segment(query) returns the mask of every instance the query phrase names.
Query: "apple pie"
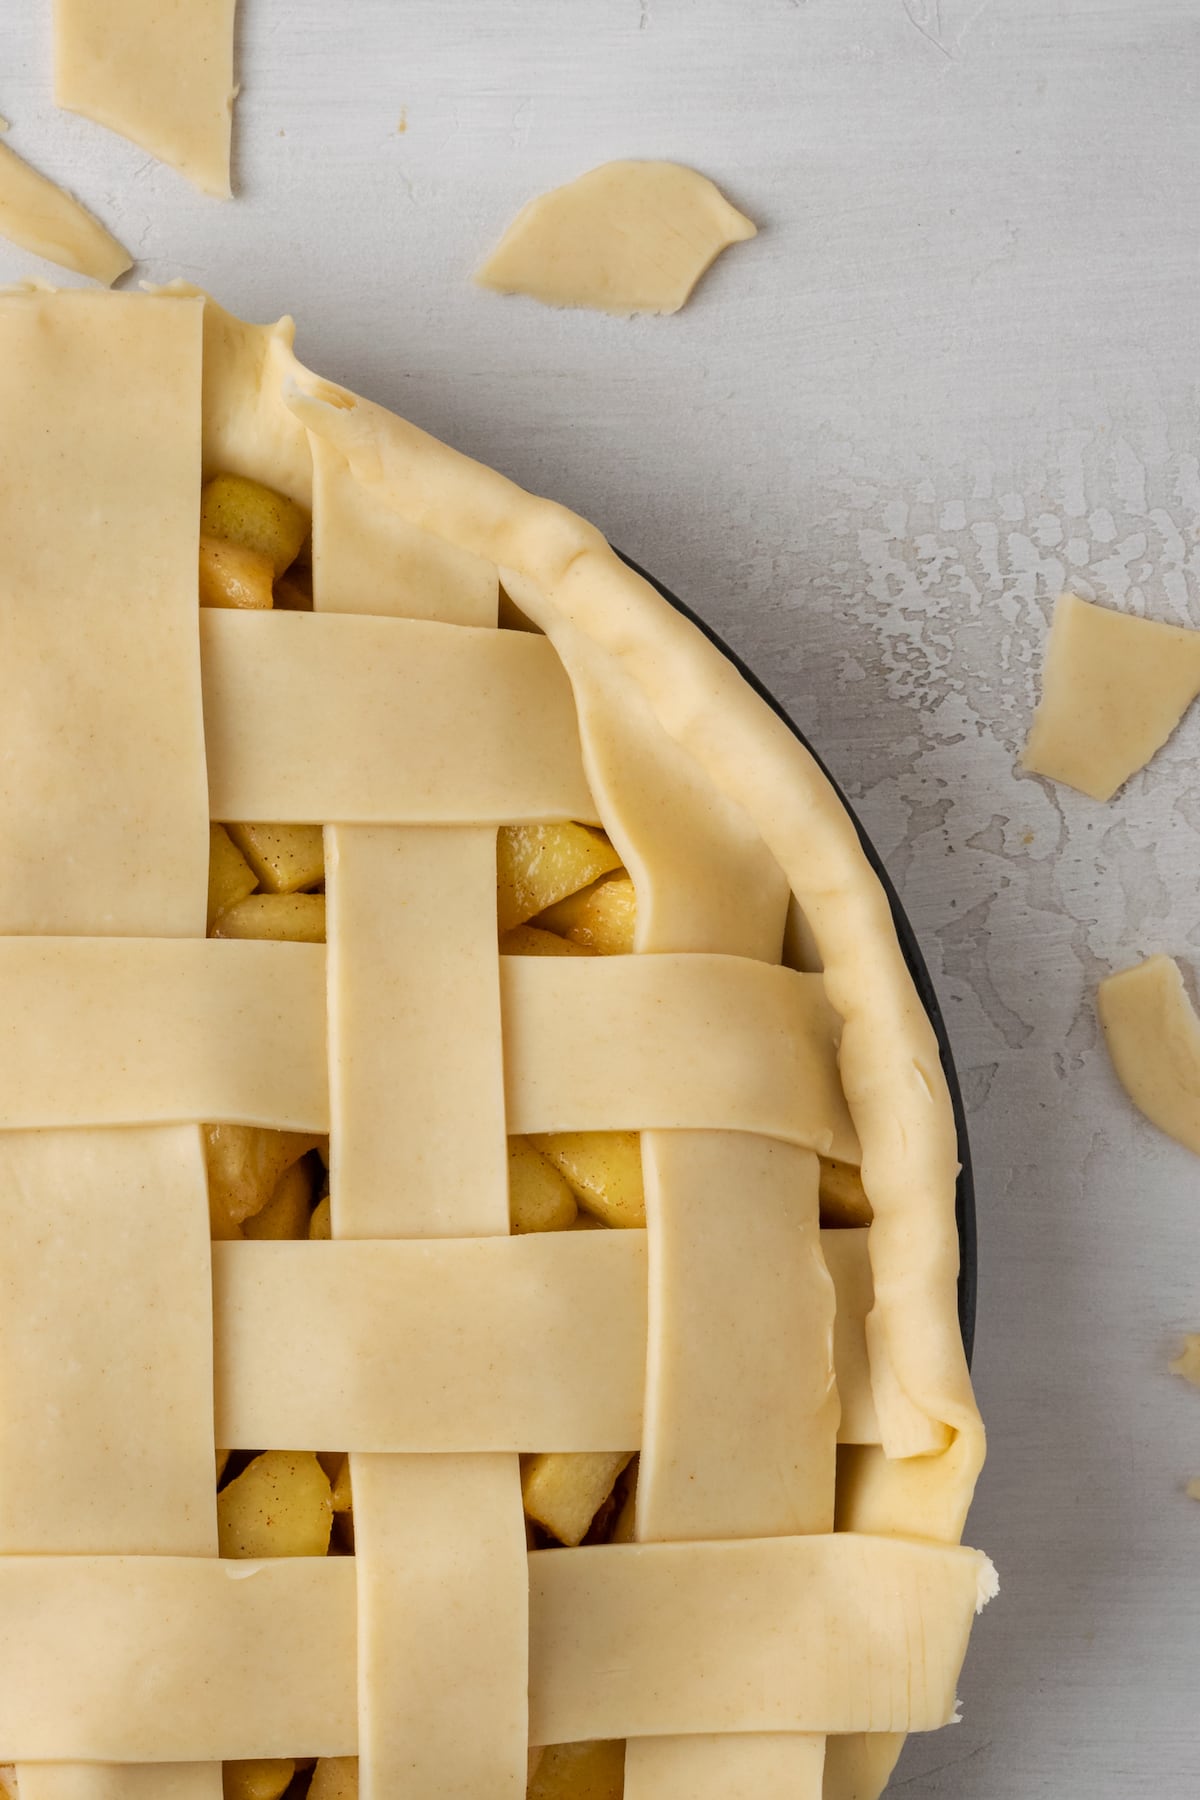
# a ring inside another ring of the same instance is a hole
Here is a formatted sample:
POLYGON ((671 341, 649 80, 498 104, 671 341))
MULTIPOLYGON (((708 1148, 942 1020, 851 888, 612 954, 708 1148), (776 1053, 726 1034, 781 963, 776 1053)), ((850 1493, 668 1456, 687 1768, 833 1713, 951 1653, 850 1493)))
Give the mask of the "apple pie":
POLYGON ((24 1800, 396 1800, 867 1799, 883 1790, 905 1734, 949 1722, 972 1619, 995 1585, 988 1559, 959 1542, 984 1447, 957 1319, 956 1128, 938 1046, 852 821, 810 756, 718 650, 583 523, 299 364, 290 323, 248 326, 182 285, 153 295, 24 292, 0 298, 0 1377, 0 1784, 24 1800))

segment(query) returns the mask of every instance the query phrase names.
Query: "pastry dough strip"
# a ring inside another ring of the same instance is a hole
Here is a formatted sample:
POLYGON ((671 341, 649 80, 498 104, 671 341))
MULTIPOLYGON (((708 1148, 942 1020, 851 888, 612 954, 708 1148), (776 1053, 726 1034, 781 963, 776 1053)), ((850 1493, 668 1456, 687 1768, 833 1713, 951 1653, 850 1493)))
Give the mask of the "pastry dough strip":
POLYGON ((217 1440, 231 1448, 283 1443, 295 1448, 318 1448, 333 1441, 355 1451, 629 1450, 640 1443, 646 1336, 645 1234, 639 1230, 419 1241, 306 1243, 229 1243, 213 1246, 217 1360, 217 1440))
MULTIPOLYGON (((831 1002, 844 1021, 838 1061, 849 1105, 863 1144, 863 1178, 875 1215, 871 1238, 876 1308, 885 1320, 898 1392, 953 1436, 949 1449, 927 1461, 917 1484, 931 1508, 930 1528, 954 1541, 960 1534, 984 1452, 984 1438, 963 1352, 956 1308, 958 1246, 954 1207, 958 1147, 936 1039, 900 952, 887 898, 867 863, 852 820, 807 751, 749 688, 717 648, 616 557, 598 530, 560 506, 525 493, 501 475, 293 364, 281 387, 282 399, 411 521, 498 563, 505 588, 554 642, 574 680, 585 656, 609 656, 670 738, 716 791, 715 805, 741 806, 783 869, 812 930, 831 1002)), ((897 1519, 912 1517, 908 1498, 897 1497, 897 1519)))
POLYGON ((992 1589, 991 1565, 978 1551, 842 1534, 696 1544, 635 1544, 531 1553, 531 1742, 538 1743, 693 1732, 788 1731, 815 1733, 936 1729, 954 1717, 956 1684, 976 1608, 992 1589))
MULTIPOLYGON (((0 483, 6 646, 0 677, 4 735, 0 785, 0 927, 6 931, 191 934, 204 933, 207 799, 196 637, 196 494, 200 447, 200 306, 119 297, 35 295, 0 305, 0 399, 18 456, 0 483), (24 812, 20 832, 10 828, 9 805, 24 812)), ((212 1427, 211 1291, 207 1180, 196 1126, 2 1134, 4 1385, 0 1397, 0 1546, 15 1551, 217 1553, 212 1427)), ((22 1800, 133 1800, 137 1793, 187 1800, 221 1800, 219 1762, 105 1771, 63 1763, 17 1770, 22 1800)))
POLYGON ((732 1129, 763 1133, 856 1163, 859 1146, 838 1083, 836 1048, 838 1022, 824 995, 822 979, 740 957, 660 954, 588 959, 513 957, 500 959, 509 1129, 518 1134, 579 1129, 732 1129))
POLYGON ((19 1771, 20 1800, 223 1800, 222 1765, 215 1761, 200 1763, 102 1765, 93 1763, 23 1763, 19 1771))
MULTIPOLYGON (((326 830, 330 933, 329 997, 332 1080, 331 1195, 334 1238, 463 1236, 466 1260, 508 1251, 508 1183, 496 903, 496 835, 469 816, 457 827, 330 825, 326 830)), ((436 1426, 412 1447, 423 1454, 363 1455, 343 1413, 339 1441, 351 1450, 358 1585, 359 1800, 453 1794, 456 1800, 522 1800, 527 1762, 528 1585, 517 1456, 487 1453, 486 1428, 460 1446, 467 1454, 437 1455, 436 1426)), ((410 644, 412 680, 399 704, 418 705, 437 657, 481 656, 495 665, 496 686, 441 691, 443 746, 472 733, 496 693, 509 708, 504 728, 532 744, 508 648, 496 656, 497 573, 379 509, 334 452, 313 463, 315 623, 335 639, 364 627, 372 641, 410 644), (450 623, 411 626, 406 618, 418 593, 450 623), (358 605, 388 617, 337 616, 361 582, 358 605), (422 667, 422 644, 437 654, 422 667), (348 567, 338 553, 353 544, 348 567)), ((394 1252, 411 1267, 452 1247, 414 1243, 320 1245, 346 1264, 394 1252)), ((463 1342, 452 1332, 450 1362, 433 1410, 436 1418, 457 1413, 463 1342)), ((577 739, 569 693, 558 675, 563 767, 578 769, 577 739)), ((499 1370, 520 1315, 496 1318, 492 1354, 499 1370)), ((377 1361, 387 1331, 352 1362, 355 1385, 377 1361)), ((359 1297, 346 1293, 341 1330, 359 1314, 359 1297)), ((486 1314, 492 1295, 477 1292, 471 1305, 486 1314)), ((390 719, 403 689, 382 696, 390 719)), ((589 817, 591 804, 579 769, 579 795, 589 817)), ((419 741, 399 751, 419 763, 419 741)), ((554 704, 537 719, 554 729, 554 704)))
POLYGON ((61 1132, 0 1132, 0 1366, 0 1551, 216 1555, 217 1537, 211 1410, 213 1353, 208 1202, 204 1160, 195 1126, 61 1132))
MULTIPOLYGON (((352 474, 344 458, 321 438, 311 438, 314 495, 312 553, 314 589, 321 612, 355 614, 386 612, 390 616, 496 628, 499 579, 495 565, 413 525, 399 511, 387 507, 378 489, 369 489, 352 474)), ((283 418, 294 425, 294 416, 285 413, 283 418)))
MULTIPOLYGON (((605 1546, 529 1554, 531 1743, 676 1732, 843 1731, 934 1728, 948 1721, 971 1618, 994 1583, 989 1562, 976 1551, 902 1540, 838 1535, 709 1544, 605 1546)), ((161 1761, 355 1753, 357 1745, 355 1558, 300 1558, 230 1563, 202 1557, 0 1557, 0 1738, 21 1760, 161 1761)))
POLYGON ((4 638, 0 685, 0 931, 35 934, 106 933, 169 937, 204 933, 208 858, 207 807, 196 637, 201 307, 198 302, 80 292, 0 297, 0 543, 3 547, 4 638))
MULTIPOLYGON (((354 1451, 627 1450, 641 1445, 647 1338, 646 1233, 633 1230, 450 1240, 311 1243, 220 1243, 213 1245, 217 1441, 233 1449, 285 1443, 294 1448, 319 1448, 334 1441, 354 1451)), ((777 1334, 750 1328, 737 1269, 671 1309, 662 1326, 679 1350, 688 1342, 684 1306, 695 1306, 719 1352, 690 1373, 697 1398, 742 1414, 721 1434, 730 1458, 696 1494, 694 1448, 670 1421, 683 1372, 663 1369, 664 1446, 674 1448, 655 1498, 656 1509, 674 1503, 678 1537, 720 1536, 741 1473, 761 1461, 761 1483, 781 1496, 771 1521, 788 1515, 790 1486, 812 1477, 796 1465, 797 1430, 827 1397, 804 1389, 791 1353, 809 1324, 802 1316, 777 1334)), ((871 1294, 865 1230, 822 1232, 821 1246, 836 1275, 835 1359, 842 1406, 842 1443, 878 1443, 863 1332, 871 1294)), ((730 1161, 744 1141, 789 1172, 810 1154, 738 1134, 708 1134, 724 1157, 710 1173, 755 1174, 749 1159, 730 1161)), ((765 1241, 787 1259, 778 1278, 795 1277, 794 1256, 811 1253, 779 1232, 757 1193, 738 1219, 757 1246, 765 1241)), ((696 1159, 696 1134, 678 1134, 679 1148, 696 1159)), ((711 1223, 711 1210, 702 1208, 697 1225, 711 1223)), ((823 1478, 832 1496, 832 1466, 823 1478)))
MULTIPOLYGON (((314 1131, 329 1129, 324 950, 320 946, 240 940, 0 939, 0 1129, 208 1119, 314 1131)), ((516 1132, 650 1127, 753 1130, 857 1160, 857 1142, 838 1100, 832 1013, 823 999, 820 979, 734 957, 664 956, 575 959, 499 958, 509 1130, 516 1132)), ((435 1105, 419 1061, 403 1096, 388 1088, 396 1067, 379 1044, 373 1071, 364 1066, 365 1049, 348 1051, 343 1066, 362 1082, 355 1100, 380 1125, 403 1099, 410 1124, 420 1117, 426 1150, 400 1132, 393 1181, 378 1144, 332 1152, 347 1159, 365 1236, 381 1235, 378 1208, 410 1207, 410 1229, 458 1236, 451 1195, 480 1197, 475 1166, 464 1160, 461 1179, 438 1167, 429 1146, 454 1140, 453 1083, 435 1105)), ((342 970, 337 993, 355 993, 362 1023, 383 1030, 386 1008, 406 1058, 425 1032, 443 1032, 432 1000, 422 1016, 414 983, 424 957, 444 1003, 469 1004, 482 990, 436 947, 422 915, 409 962, 407 995, 401 967, 390 977, 365 954, 357 982, 342 970)), ((494 1140, 501 1139, 499 1043, 493 1045, 494 1140)), ((372 949, 399 927, 385 907, 372 937, 372 949)), ((491 1218, 506 1223, 502 1189, 492 1183, 491 1218)), ((487 1134, 474 1127, 458 1155, 475 1155, 487 1134)), ((475 937, 465 950, 468 976, 480 944, 475 937)), ((424 834, 448 851, 452 834, 424 834)))
POLYGON ((0 990, 5 995, 0 1025, 0 1128, 100 1125, 207 1119, 313 1131, 328 1130, 328 1080, 325 1049, 325 950, 319 946, 243 940, 17 937, 0 939, 0 990))
POLYGON ((508 1231, 502 1037, 496 919, 495 833, 487 829, 338 826, 325 831, 329 919, 329 1002, 335 1054, 330 1058, 332 1136, 331 1191, 335 1235, 355 1238, 460 1237, 508 1231))
POLYGON ((203 609, 199 624, 211 814, 214 819, 443 825, 574 819, 598 823, 581 764, 571 689, 552 646, 540 636, 408 619, 332 613, 203 609))
POLYGON ((71 195, 28 164, 6 145, 0 145, 0 234, 21 248, 108 285, 131 266, 131 258, 117 240, 71 195))
MULTIPOLYGON (((645 1425, 637 1483, 635 1531, 639 1539, 661 1541, 823 1529, 832 1523, 837 1409, 830 1363, 831 1288, 818 1251, 817 1166, 814 1154, 745 1132, 646 1131, 642 1138, 650 1263, 645 1425)), ((720 799, 608 656, 568 629, 568 655, 589 779, 638 891, 636 946, 649 966, 673 952, 712 952, 778 963, 788 896, 783 875, 744 813, 720 799)), ((824 1740, 794 1733, 770 1737, 638 1738, 625 1746, 625 1800, 728 1800, 732 1793, 753 1793, 757 1800, 819 1800, 824 1740)))

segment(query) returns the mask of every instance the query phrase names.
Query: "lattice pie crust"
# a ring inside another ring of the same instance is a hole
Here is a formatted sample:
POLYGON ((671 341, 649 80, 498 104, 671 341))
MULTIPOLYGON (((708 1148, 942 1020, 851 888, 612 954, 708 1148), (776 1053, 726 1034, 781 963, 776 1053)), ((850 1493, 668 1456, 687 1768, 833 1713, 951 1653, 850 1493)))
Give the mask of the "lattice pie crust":
POLYGON ((627 1800, 871 1795, 883 1787, 905 1732, 949 1721, 971 1619, 993 1584, 985 1557, 957 1546, 984 1445, 956 1323, 955 1133, 936 1045, 852 824, 809 757, 710 644, 621 563, 594 529, 301 367, 289 323, 253 328, 182 287, 157 296, 26 293, 0 299, 0 990, 0 1761, 16 1764, 21 1800, 216 1800, 223 1759, 354 1756, 369 1800, 520 1796, 530 1746, 625 1738, 627 1800), (496 828, 558 819, 604 824, 637 889, 636 955, 500 958, 496 930, 496 828), (225 1562, 217 1556, 213 1444, 351 1451, 356 1555, 225 1562), (311 510, 314 612, 197 610, 198 489, 214 470, 256 477, 311 510), (324 823, 329 944, 205 940, 209 819, 324 823), (210 1241, 201 1120, 331 1134, 332 1242, 210 1241), (646 1229, 508 1236, 507 1134, 615 1129, 642 1133, 646 1229), (641 1448, 633 1543, 527 1550, 517 1453, 641 1448), (862 1233, 819 1231, 818 1152, 860 1167, 875 1219, 862 1233), (780 966, 789 894, 800 907, 824 975, 780 966), (538 631, 496 629, 500 586, 538 631))

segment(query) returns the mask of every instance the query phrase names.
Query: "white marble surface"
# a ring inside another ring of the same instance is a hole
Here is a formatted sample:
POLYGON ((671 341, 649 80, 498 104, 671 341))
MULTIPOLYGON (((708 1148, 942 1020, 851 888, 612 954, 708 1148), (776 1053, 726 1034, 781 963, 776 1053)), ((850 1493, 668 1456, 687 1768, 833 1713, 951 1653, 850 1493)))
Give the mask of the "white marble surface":
MULTIPOLYGON (((207 202, 132 147, 50 106, 48 6, 7 2, 0 25, 0 110, 14 122, 10 143, 85 196, 140 256, 140 277, 191 276, 252 317, 296 310, 305 357, 589 515, 724 631, 805 725, 861 808, 921 935, 949 1018, 971 1111, 982 1220, 977 1374, 993 1450, 969 1532, 1000 1564, 1004 1593, 981 1623, 964 1678, 962 1725, 909 1747, 893 1791, 963 1800, 1171 1800, 1200 1790, 1200 1509, 1182 1491, 1200 1465, 1200 1397, 1164 1372, 1177 1333, 1200 1326, 1200 1170, 1123 1103, 1098 1040, 1091 997, 1100 974, 1154 948, 1200 963, 1200 716, 1108 807, 1015 775, 1052 599, 1063 584, 1157 618, 1200 624, 1200 431, 1197 427, 1200 13, 1193 0, 475 0, 244 0, 236 205, 207 202), (525 197, 612 155, 661 155, 696 163, 763 225, 761 238, 728 256, 676 320, 623 323, 500 301, 468 286, 467 272, 525 197)), ((28 259, 0 246, 0 280, 28 273, 28 259)))

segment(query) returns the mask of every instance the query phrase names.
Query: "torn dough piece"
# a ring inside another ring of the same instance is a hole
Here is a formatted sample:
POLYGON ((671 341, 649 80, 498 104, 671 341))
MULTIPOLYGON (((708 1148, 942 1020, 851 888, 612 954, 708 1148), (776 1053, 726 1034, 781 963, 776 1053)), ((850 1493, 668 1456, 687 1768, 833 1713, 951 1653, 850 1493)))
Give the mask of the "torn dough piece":
POLYGON ((55 99, 58 105, 95 121, 124 136, 180 172, 203 192, 229 198, 232 103, 236 95, 233 73, 235 0, 189 0, 187 5, 162 6, 161 0, 109 0, 101 7, 92 0, 55 0, 55 99))
POLYGON ((1110 611, 1067 593, 1058 601, 1047 647, 1042 692, 1022 760, 1022 767, 1072 787, 1096 799, 1108 799, 1166 743, 1200 689, 1200 632, 1110 611))
POLYGON ((1200 1501, 1200 1478, 1194 1478, 1188 1482, 1186 1491, 1189 1497, 1196 1501, 1200 1501))
POLYGON ((21 248, 108 286, 133 265, 131 256, 77 200, 29 165, 6 146, 0 144, 0 234, 21 248))
POLYGON ((1098 1009, 1109 1053, 1119 1079, 1138 1109, 1162 1130, 1200 1156, 1200 1022, 1190 1002, 1177 964, 1166 955, 1157 955, 1132 968, 1108 978, 1099 985, 1098 1009))
POLYGON ((715 258, 731 244, 757 235, 755 225, 731 205, 710 180, 689 168, 668 162, 618 161, 600 166, 574 181, 530 201, 517 216, 496 249, 475 274, 477 283, 503 293, 523 293, 550 305, 592 309, 622 315, 644 312, 666 314, 678 312, 715 258))
POLYGON ((1185 1338, 1183 1351, 1169 1365, 1171 1372, 1183 1377, 1200 1389, 1200 1334, 1190 1334, 1185 1338))

